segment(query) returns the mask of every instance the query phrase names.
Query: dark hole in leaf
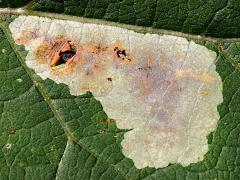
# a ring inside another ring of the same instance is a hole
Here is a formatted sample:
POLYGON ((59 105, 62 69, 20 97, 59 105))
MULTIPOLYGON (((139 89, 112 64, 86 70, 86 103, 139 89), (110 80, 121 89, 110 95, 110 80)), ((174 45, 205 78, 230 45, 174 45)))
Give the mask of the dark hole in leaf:
POLYGON ((60 51, 59 56, 60 56, 60 60, 57 62, 56 66, 59 65, 64 64, 73 57, 76 53, 76 51, 74 47, 73 49, 72 45, 70 49, 72 50, 64 51, 65 52, 60 51))
POLYGON ((115 47, 114 50, 116 52, 117 56, 118 57, 122 59, 124 59, 126 57, 126 53, 125 50, 121 50, 117 47, 115 47))
POLYGON ((112 81, 112 78, 110 77, 107 78, 108 81, 112 81))

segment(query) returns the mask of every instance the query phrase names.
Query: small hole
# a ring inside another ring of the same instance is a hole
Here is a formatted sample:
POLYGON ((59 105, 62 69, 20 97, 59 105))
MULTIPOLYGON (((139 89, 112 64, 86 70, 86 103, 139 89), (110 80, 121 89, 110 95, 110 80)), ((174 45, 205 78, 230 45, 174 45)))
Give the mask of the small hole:
POLYGON ((68 51, 62 52, 59 53, 60 59, 57 63, 56 66, 59 65, 64 64, 76 54, 76 52, 74 51, 70 51, 72 50, 68 51))
POLYGON ((67 47, 66 45, 62 47, 63 48, 59 51, 57 51, 58 55, 57 54, 57 59, 54 61, 53 59, 54 63, 53 66, 57 66, 63 64, 67 63, 66 62, 74 57, 76 53, 76 49, 74 45, 70 42, 72 41, 67 41, 67 47))
POLYGON ((117 47, 115 47, 114 50, 116 52, 117 56, 118 57, 124 60, 125 56, 126 58, 126 54, 125 50, 121 50, 117 47))
POLYGON ((110 77, 106 79, 111 82, 112 80, 112 78, 110 77))

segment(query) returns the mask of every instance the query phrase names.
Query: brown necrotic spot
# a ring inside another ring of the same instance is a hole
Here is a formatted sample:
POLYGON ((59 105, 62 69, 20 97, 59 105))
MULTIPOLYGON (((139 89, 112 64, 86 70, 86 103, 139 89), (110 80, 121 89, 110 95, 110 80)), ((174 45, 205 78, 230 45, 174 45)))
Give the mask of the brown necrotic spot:
POLYGON ((53 73, 58 76, 63 75, 71 74, 72 73, 74 68, 75 68, 82 65, 80 64, 84 62, 80 60, 81 58, 82 46, 77 42, 69 37, 59 36, 55 37, 45 37, 43 41, 39 44, 35 51, 36 62, 37 60, 38 64, 45 64, 51 67, 52 73, 53 73))
POLYGON ((49 53, 49 44, 45 42, 44 42, 37 48, 36 52, 36 56, 39 64, 45 64, 47 61, 46 55, 49 53))

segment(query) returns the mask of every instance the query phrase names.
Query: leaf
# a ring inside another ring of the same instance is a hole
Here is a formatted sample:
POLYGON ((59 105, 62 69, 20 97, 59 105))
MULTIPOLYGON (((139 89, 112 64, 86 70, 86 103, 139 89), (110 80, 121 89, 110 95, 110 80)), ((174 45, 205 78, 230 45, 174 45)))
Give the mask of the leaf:
POLYGON ((0 123, 0 142, 2 150, 0 153, 0 175, 1 179, 8 179, 36 178, 49 179, 53 178, 57 168, 66 144, 66 137, 60 125, 48 105, 43 98, 34 85, 31 79, 26 72, 17 58, 1 29, 0 34, 1 44, 0 42, 1 52, 0 57, 1 61, 0 74, 1 78, 0 79, 1 86, 0 93, 0 110, 1 114, 0 123))
POLYGON ((102 161, 95 157, 90 153, 83 148, 76 144, 70 140, 68 140, 68 143, 66 147, 62 161, 67 164, 67 166, 60 163, 59 168, 56 175, 56 179, 124 179, 121 174, 117 174, 119 173, 113 168, 115 167, 109 167, 109 165, 103 161, 102 161))
POLYGON ((30 0, 20 0, 22 1, 16 0, 1 0, 0 3, 0 7, 13 7, 11 8, 21 7, 29 3, 30 2, 32 1, 30 0))
POLYGON ((62 13, 72 15, 103 19, 123 23, 132 24, 157 28, 167 29, 189 33, 218 37, 239 37, 240 31, 240 16, 239 12, 240 2, 237 0, 230 1, 226 0, 204 0, 200 1, 192 0, 182 0, 178 1, 164 0, 123 0, 125 1, 117 0, 113 0, 109 1, 105 0, 101 1, 95 0, 80 0, 76 1, 72 0, 61 1, 57 0, 40 0, 31 7, 35 10, 62 13))
MULTIPOLYGON (((30 69, 24 63, 26 53, 24 49, 13 43, 6 21, 11 21, 11 16, 2 16, 5 22, 1 22, 0 45, 1 52, 0 57, 0 113, 0 141, 2 149, 0 153, 0 178, 5 179, 119 179, 239 179, 239 135, 240 131, 239 127, 240 111, 239 106, 240 98, 239 93, 240 79, 238 51, 236 49, 238 42, 231 42, 228 38, 222 48, 223 39, 202 38, 199 42, 198 37, 190 36, 193 40, 218 52, 217 63, 217 71, 223 80, 223 92, 224 102, 217 108, 221 117, 216 131, 209 135, 209 150, 202 161, 186 167, 176 164, 163 168, 156 169, 152 168, 136 169, 132 161, 124 156, 121 151, 121 142, 125 131, 117 129, 114 120, 107 121, 107 115, 103 112, 101 104, 89 93, 78 97, 70 95, 67 85, 57 84, 50 80, 43 81, 30 69)), ((99 18, 103 17, 104 8, 93 8, 95 3, 89 1, 81 6, 88 15, 80 14, 89 17, 99 18)), ((226 28, 219 33, 215 28, 209 34, 213 36, 232 37, 238 37, 238 24, 234 27, 236 31, 229 31, 230 26, 220 26, 226 28)), ((112 20, 126 23, 137 24, 135 19, 139 19, 139 25, 152 26, 148 19, 142 20, 138 17, 134 19, 128 12, 128 20, 118 20, 118 16, 112 20)), ((202 33, 203 29, 197 26, 195 31, 189 27, 191 23, 196 26, 203 23, 197 18, 196 23, 192 22, 186 25, 184 32, 202 33)), ((177 21, 169 20, 173 25, 157 27, 178 30, 184 29, 182 23, 178 26, 177 21)), ((42 9, 50 6, 54 1, 43 4, 47 1, 40 0, 34 6, 42 9)), ((123 11, 133 8, 131 2, 124 1, 123 11)), ((116 8, 111 10, 114 15, 119 10, 118 6, 110 5, 116 8)), ((53 8, 47 11, 64 12, 53 8)), ((52 6, 57 8, 61 2, 52 6)), ((160 15, 159 20, 165 20, 160 15)))

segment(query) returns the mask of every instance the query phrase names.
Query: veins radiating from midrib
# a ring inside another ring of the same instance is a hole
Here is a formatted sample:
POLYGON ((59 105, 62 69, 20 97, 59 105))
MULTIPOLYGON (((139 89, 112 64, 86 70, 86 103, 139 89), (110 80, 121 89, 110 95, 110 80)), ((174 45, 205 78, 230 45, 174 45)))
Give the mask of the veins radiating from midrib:
POLYGON ((101 157, 101 156, 94 152, 82 143, 76 138, 72 136, 72 134, 68 128, 64 123, 64 122, 54 106, 54 105, 50 98, 45 91, 43 86, 35 79, 34 72, 27 67, 24 61, 19 53, 15 50, 15 46, 12 38, 10 34, 9 30, 6 26, 6 24, 0 21, 0 27, 3 31, 6 38, 10 44, 12 49, 16 55, 21 65, 24 69, 30 78, 36 88, 39 92, 40 94, 48 105, 54 115, 61 125, 67 137, 73 141, 87 151, 92 155, 98 159, 110 165, 108 166, 112 166, 115 171, 125 179, 130 179, 127 177, 125 177, 124 173, 120 170, 113 164, 104 158, 101 157))

